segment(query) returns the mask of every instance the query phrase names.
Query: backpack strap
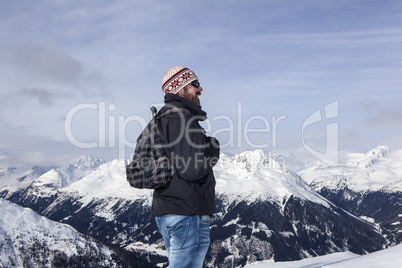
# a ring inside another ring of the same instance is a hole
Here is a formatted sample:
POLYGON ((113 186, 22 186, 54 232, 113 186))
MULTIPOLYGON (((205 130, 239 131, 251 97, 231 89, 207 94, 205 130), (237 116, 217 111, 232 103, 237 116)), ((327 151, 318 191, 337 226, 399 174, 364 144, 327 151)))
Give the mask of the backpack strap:
POLYGON ((157 112, 157 110, 153 105, 150 109, 152 113, 152 114, 154 118, 157 112))

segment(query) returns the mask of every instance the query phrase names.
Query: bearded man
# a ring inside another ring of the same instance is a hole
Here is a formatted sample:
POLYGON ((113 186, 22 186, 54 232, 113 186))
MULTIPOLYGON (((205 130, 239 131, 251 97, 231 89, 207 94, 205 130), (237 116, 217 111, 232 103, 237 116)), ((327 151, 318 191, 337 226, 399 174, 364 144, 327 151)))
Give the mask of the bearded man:
POLYGON ((171 113, 160 118, 159 125, 162 138, 169 152, 169 159, 175 170, 171 183, 162 188, 154 189, 153 200, 151 212, 154 216, 168 253, 169 264, 170 268, 188 267, 186 268, 202 267, 210 242, 210 217, 216 212, 215 195, 215 182, 213 167, 219 159, 219 143, 215 138, 206 136, 199 122, 207 119, 207 114, 201 109, 199 96, 203 90, 195 73, 189 69, 181 66, 175 66, 166 72, 162 80, 162 89, 165 94, 165 106, 158 112, 161 114, 174 107, 185 109, 186 112, 171 113))

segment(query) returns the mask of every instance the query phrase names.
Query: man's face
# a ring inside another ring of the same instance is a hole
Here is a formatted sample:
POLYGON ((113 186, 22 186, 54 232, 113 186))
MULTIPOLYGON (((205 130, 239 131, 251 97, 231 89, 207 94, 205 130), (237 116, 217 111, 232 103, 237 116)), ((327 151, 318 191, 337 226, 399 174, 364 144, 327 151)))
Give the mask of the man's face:
POLYGON ((179 91, 179 96, 186 98, 192 101, 198 105, 200 105, 200 101, 198 96, 202 95, 201 94, 201 91, 203 91, 203 88, 200 86, 197 88, 190 84, 188 84, 183 90, 179 91))

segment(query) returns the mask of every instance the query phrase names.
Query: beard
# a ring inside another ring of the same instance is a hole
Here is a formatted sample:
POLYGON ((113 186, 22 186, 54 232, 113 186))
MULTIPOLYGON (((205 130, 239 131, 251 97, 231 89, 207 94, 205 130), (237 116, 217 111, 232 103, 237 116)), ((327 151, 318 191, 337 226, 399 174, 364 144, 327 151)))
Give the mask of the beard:
POLYGON ((190 100, 196 104, 200 106, 200 100, 198 96, 202 95, 201 94, 201 92, 197 92, 195 96, 189 93, 188 90, 187 86, 180 91, 178 95, 182 97, 186 98, 190 100))

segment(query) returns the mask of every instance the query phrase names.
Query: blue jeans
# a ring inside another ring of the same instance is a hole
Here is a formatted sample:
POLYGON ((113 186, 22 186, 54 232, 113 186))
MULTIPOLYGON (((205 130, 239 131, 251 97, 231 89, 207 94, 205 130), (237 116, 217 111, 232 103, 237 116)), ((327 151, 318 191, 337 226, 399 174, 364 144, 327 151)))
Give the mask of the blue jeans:
POLYGON ((210 216, 206 215, 198 216, 191 216, 168 214, 170 215, 156 216, 155 219, 159 229, 159 230, 163 237, 165 246, 167 250, 169 261, 169 268, 201 268, 210 243, 210 216))

